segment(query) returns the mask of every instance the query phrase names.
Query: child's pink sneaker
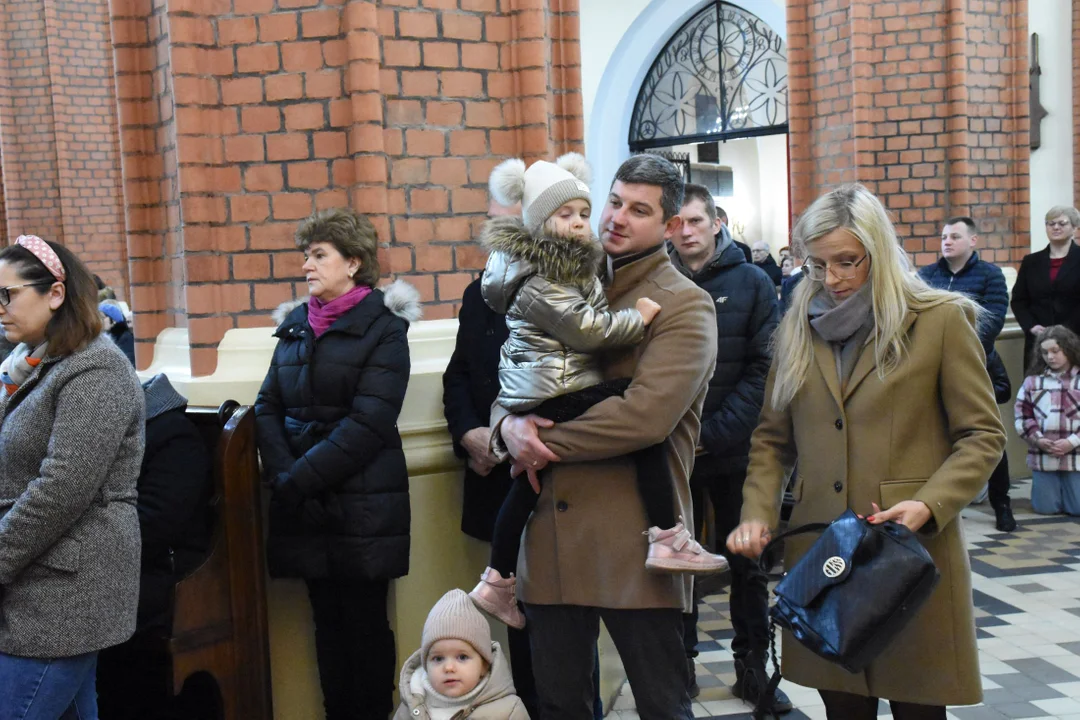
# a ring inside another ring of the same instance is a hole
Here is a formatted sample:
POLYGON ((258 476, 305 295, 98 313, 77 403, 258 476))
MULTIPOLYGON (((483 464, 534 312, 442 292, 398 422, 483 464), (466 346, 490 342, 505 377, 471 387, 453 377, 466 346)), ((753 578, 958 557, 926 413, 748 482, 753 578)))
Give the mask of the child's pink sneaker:
POLYGON ((480 582, 468 595, 478 607, 504 623, 508 626, 517 629, 522 629, 526 623, 525 617, 518 607, 516 596, 516 579, 512 573, 509 578, 502 578, 499 572, 489 566, 482 575, 480 582))
POLYGON ((722 572, 728 568, 728 561, 721 555, 709 553, 693 538, 680 520, 672 529, 662 530, 654 525, 646 533, 649 539, 649 546, 645 569, 655 572, 709 574, 722 572))

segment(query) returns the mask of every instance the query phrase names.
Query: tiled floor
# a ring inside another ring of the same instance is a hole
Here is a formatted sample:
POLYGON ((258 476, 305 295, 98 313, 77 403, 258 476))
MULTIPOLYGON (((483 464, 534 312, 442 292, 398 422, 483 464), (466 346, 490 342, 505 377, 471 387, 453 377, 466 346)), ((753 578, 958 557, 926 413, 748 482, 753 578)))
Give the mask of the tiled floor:
MULTIPOLYGON (((993 513, 988 504, 970 507, 963 513, 970 550, 984 692, 983 705, 948 709, 952 720, 999 720, 1003 718, 1080 718, 1080 519, 1036 516, 1030 510, 1028 482, 1014 483, 1012 495, 1019 527, 1016 533, 1005 534, 995 531, 993 513)), ((751 718, 750 708, 731 696, 729 688, 735 677, 728 645, 731 634, 726 593, 705 598, 700 609, 701 642, 696 674, 702 692, 693 705, 695 718, 751 718)), ((781 684, 797 708, 784 717, 793 720, 825 720, 824 710, 817 692, 785 681, 781 684)), ((637 720, 632 694, 625 686, 608 718, 612 720, 637 720)), ((880 717, 892 717, 882 702, 880 717)))

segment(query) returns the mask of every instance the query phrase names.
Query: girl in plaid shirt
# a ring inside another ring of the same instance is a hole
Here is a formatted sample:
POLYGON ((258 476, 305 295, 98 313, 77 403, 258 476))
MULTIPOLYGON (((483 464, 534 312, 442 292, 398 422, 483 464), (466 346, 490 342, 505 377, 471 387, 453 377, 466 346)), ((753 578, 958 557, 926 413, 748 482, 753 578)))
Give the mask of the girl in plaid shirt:
POLYGON ((1031 497, 1033 509, 1038 513, 1080 515, 1080 461, 1077 450, 1080 445, 1080 338, 1067 328, 1056 324, 1038 334, 1030 370, 1019 393, 1015 407, 1015 430, 1030 445, 1026 461, 1033 474, 1031 497))

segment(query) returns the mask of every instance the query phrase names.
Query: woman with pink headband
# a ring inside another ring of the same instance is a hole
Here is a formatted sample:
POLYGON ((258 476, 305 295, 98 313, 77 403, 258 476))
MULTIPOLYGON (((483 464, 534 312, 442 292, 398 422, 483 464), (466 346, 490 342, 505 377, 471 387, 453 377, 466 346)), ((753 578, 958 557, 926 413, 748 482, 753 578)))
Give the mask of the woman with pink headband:
POLYGON ((84 264, 62 245, 23 235, 12 245, 0 251, 0 325, 7 340, 18 345, 0 365, 0 696, 0 720, 54 720, 58 718, 97 718, 95 672, 98 651, 126 640, 134 631, 139 588, 140 544, 135 491, 144 446, 143 395, 132 366, 109 337, 102 335, 95 282, 84 264))

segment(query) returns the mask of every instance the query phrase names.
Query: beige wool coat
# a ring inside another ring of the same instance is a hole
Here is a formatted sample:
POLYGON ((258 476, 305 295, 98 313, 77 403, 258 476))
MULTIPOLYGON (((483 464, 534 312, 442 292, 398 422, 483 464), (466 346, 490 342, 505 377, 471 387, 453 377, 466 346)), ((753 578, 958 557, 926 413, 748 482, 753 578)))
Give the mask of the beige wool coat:
MULTIPOLYGON (((970 567, 959 513, 981 489, 1001 456, 1006 441, 978 337, 963 308, 952 303, 906 316, 908 351, 899 367, 883 379, 877 375, 872 344, 864 347, 846 387, 841 391, 832 350, 826 341, 814 334, 814 366, 788 409, 776 410, 770 401, 776 364, 785 362, 780 354, 775 358, 760 423, 754 434, 741 520, 757 520, 776 528, 786 471, 799 458, 790 526, 831 521, 848 508, 869 516, 872 501, 885 509, 910 498, 925 502, 934 516, 919 536, 940 570, 940 583, 916 618, 865 671, 854 675, 806 650, 786 632, 783 639, 783 674, 793 682, 810 687, 931 705, 962 705, 980 702, 982 695, 973 612, 970 567)), ((789 569, 817 538, 808 534, 787 543, 784 566, 789 569)))
MULTIPOLYGON (((526 528, 518 565, 519 593, 524 601, 536 604, 566 604, 620 609, 681 608, 688 611, 692 597, 689 577, 646 573, 647 519, 637 488, 635 464, 628 453, 665 441, 675 492, 676 511, 693 531, 689 482, 707 385, 716 365, 716 313, 710 296, 677 271, 662 249, 617 269, 606 294, 612 311, 633 307, 638 299, 647 296, 662 306, 639 345, 604 354, 603 371, 606 379, 633 377, 633 381, 623 397, 605 399, 576 419, 541 431, 541 438, 562 460, 542 472, 543 490, 526 528)), ((491 418, 495 436, 508 411, 496 405, 491 418)))

